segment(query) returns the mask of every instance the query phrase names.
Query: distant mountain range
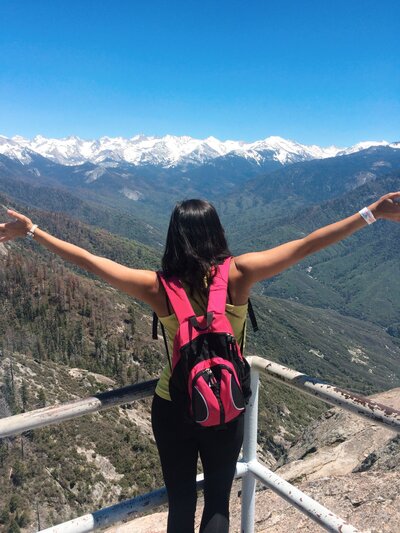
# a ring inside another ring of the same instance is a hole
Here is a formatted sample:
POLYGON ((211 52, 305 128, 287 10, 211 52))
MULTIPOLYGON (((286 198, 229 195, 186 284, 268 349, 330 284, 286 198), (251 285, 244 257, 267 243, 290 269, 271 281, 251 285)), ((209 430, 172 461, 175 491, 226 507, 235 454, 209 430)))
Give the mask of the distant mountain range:
POLYGON ((271 202, 278 202, 278 210, 284 198, 292 207, 329 199, 400 168, 400 143, 381 141, 362 142, 348 148, 307 146, 277 137, 272 137, 252 143, 237 141, 220 141, 212 137, 205 140, 168 136, 162 137, 137 136, 130 139, 104 137, 98 140, 88 141, 73 137, 62 139, 47 139, 39 135, 32 140, 19 137, 7 138, 0 135, 0 190, 14 196, 17 186, 22 190, 29 184, 38 187, 49 187, 66 190, 85 199, 127 212, 151 227, 164 227, 171 208, 178 199, 193 197, 205 197, 214 202, 227 214, 222 202, 229 206, 228 210, 236 217, 238 201, 246 213, 250 206, 264 211, 263 216, 276 216, 271 202))
POLYGON ((400 143, 390 143, 386 141, 366 141, 347 148, 340 148, 335 146, 325 147, 314 145, 305 145, 276 136, 270 137, 250 143, 231 140, 221 141, 213 137, 198 139, 187 136, 176 136, 168 135, 161 137, 138 135, 131 138, 115 137, 102 137, 96 140, 83 140, 76 136, 72 136, 60 139, 48 138, 38 135, 32 139, 16 136, 9 138, 0 135, 0 153, 26 164, 31 163, 36 153, 52 161, 64 165, 81 165, 88 162, 98 165, 112 166, 124 162, 140 167, 145 166, 155 166, 165 168, 200 166, 227 156, 242 159, 262 168, 268 163, 274 162, 278 166, 315 159, 321 159, 354 153, 373 146, 389 146, 400 149, 400 143))

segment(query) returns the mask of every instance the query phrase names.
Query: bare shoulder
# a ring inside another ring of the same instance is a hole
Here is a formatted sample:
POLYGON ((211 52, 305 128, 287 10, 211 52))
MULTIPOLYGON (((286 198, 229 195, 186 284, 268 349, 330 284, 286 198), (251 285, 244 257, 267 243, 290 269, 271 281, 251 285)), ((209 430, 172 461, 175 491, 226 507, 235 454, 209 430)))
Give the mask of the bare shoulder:
POLYGON ((164 287, 160 281, 158 275, 154 271, 151 282, 149 285, 149 289, 147 297, 147 302, 151 307, 156 314, 161 317, 169 315, 169 309, 167 303, 167 298, 164 287))
POLYGON ((241 305, 246 303, 249 297, 250 289, 251 285, 247 282, 245 274, 241 267, 241 259, 242 255, 237 257, 233 257, 230 264, 229 279, 229 288, 232 299, 232 303, 236 305, 241 305))

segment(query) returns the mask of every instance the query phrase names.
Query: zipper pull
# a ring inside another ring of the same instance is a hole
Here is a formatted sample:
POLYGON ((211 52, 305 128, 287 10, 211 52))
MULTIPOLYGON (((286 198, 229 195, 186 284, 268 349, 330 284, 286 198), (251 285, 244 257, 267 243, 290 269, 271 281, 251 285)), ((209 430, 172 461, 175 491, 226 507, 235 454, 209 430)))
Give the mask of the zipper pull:
POLYGON ((206 369, 206 372, 209 378, 208 386, 213 390, 218 386, 218 382, 211 369, 206 369))
POLYGON ((213 388, 215 380, 215 378, 211 369, 208 368, 204 370, 204 373, 207 377, 207 381, 209 388, 213 388))
POLYGON ((235 354, 234 351, 234 337, 230 334, 227 335, 227 340, 229 352, 231 358, 234 359, 235 354))

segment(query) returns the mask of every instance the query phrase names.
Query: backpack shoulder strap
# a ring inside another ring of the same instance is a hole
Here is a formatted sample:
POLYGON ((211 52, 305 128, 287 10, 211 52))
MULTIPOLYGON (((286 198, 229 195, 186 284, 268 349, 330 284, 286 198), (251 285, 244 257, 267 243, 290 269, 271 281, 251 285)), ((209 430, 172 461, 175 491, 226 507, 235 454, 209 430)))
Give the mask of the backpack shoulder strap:
MULTIPOLYGON (((161 321, 160 320, 160 324, 164 342, 169 364, 172 373, 172 366, 170 354, 169 350, 167 337, 166 334, 165 329, 161 321)), ((157 330, 158 328, 159 318, 155 312, 153 312, 152 333, 152 338, 155 340, 159 339, 158 338, 157 330)))
MULTIPOLYGON (((233 302, 229 292, 228 282, 229 278, 229 272, 231 257, 230 257, 225 260, 223 264, 217 267, 217 272, 210 287, 210 291, 209 296, 207 312, 211 312, 224 313, 226 305, 226 298, 227 293, 231 302, 233 302)), ((254 332, 258 331, 258 326, 257 321, 250 297, 248 300, 248 313, 252 326, 254 332)))
POLYGON ((207 313, 215 313, 224 314, 225 312, 227 293, 229 272, 231 257, 228 257, 222 264, 217 266, 216 273, 210 286, 209 296, 207 309, 207 313))
POLYGON ((177 277, 165 278, 162 272, 157 272, 158 276, 166 292, 167 297, 180 324, 184 321, 195 315, 194 311, 187 295, 181 283, 177 277))
POLYGON ((258 329, 258 325, 256 317, 252 303, 249 297, 248 302, 248 313, 252 326, 254 332, 257 332, 259 328, 258 329))

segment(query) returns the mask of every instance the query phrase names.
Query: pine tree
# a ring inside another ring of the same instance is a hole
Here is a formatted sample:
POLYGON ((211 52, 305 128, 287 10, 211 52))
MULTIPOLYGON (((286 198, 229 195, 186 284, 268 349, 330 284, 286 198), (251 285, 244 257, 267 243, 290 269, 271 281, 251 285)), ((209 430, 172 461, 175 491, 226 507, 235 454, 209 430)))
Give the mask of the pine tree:
POLYGON ((45 360, 46 356, 45 358, 46 353, 41 339, 37 338, 35 343, 33 347, 33 357, 39 361, 45 360))
POLYGON ((15 520, 13 520, 9 527, 7 531, 7 533, 19 533, 21 532, 20 528, 18 524, 15 520))
POLYGON ((128 311, 130 319, 130 331, 133 336, 135 333, 136 327, 135 314, 135 310, 133 305, 131 304, 128 309, 128 311))
POLYGON ((39 408, 45 407, 46 406, 46 402, 47 400, 45 392, 43 388, 42 388, 39 390, 38 399, 39 408))
POLYGON ((22 409, 24 413, 27 410, 30 399, 29 398, 29 394, 27 385, 25 380, 22 380, 21 390, 20 393, 21 395, 22 409))
POLYGON ((27 473, 25 465, 20 461, 19 460, 14 463, 11 477, 12 481, 15 486, 21 486, 25 483, 27 473))
POLYGON ((5 441, 4 440, 0 440, 0 466, 1 468, 4 464, 9 454, 8 453, 8 447, 5 441))
POLYGON ((11 364, 4 376, 4 383, 3 387, 4 393, 4 397, 7 403, 12 414, 16 414, 17 410, 16 395, 14 382, 12 368, 11 364))

